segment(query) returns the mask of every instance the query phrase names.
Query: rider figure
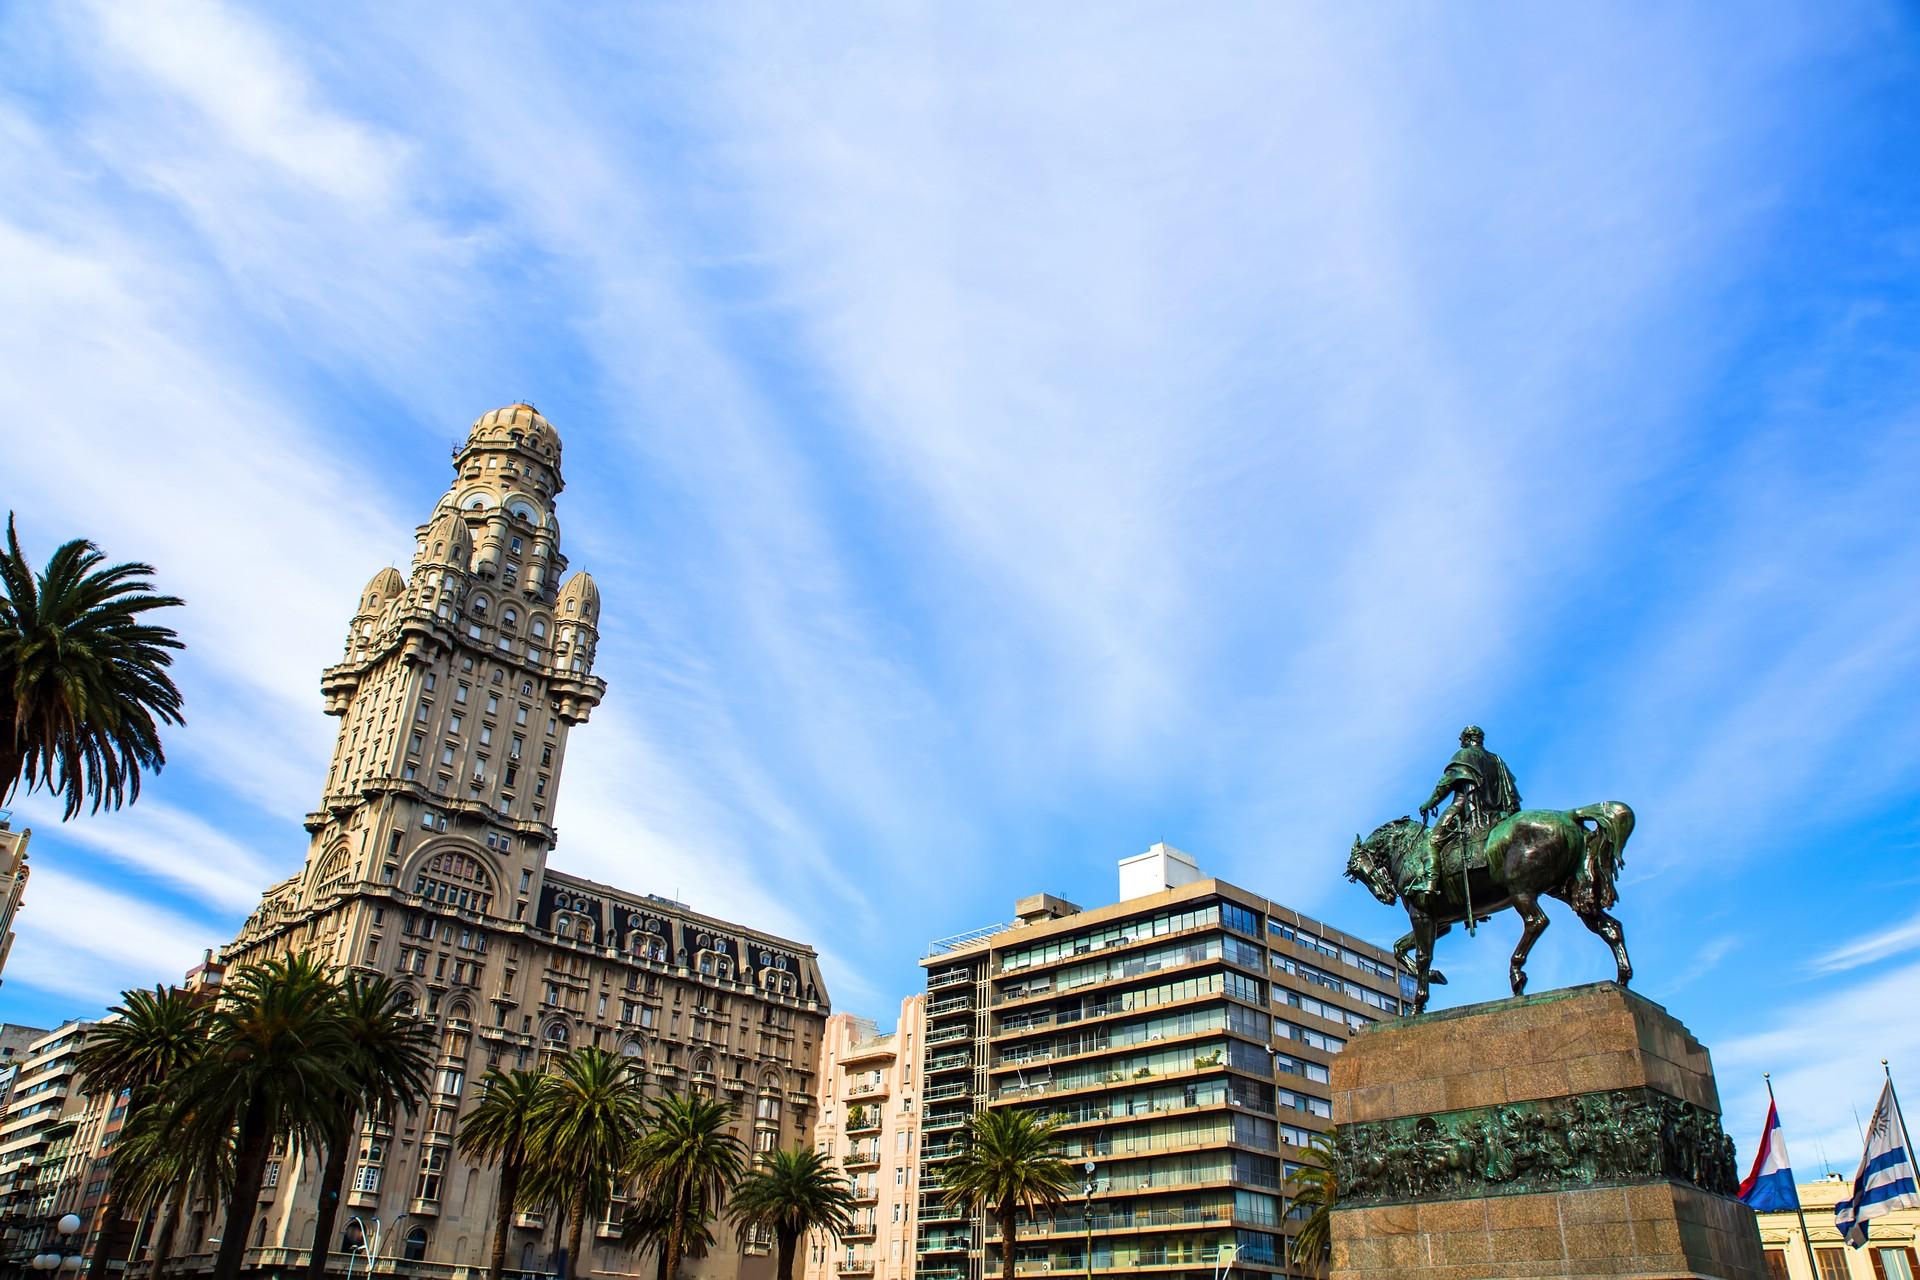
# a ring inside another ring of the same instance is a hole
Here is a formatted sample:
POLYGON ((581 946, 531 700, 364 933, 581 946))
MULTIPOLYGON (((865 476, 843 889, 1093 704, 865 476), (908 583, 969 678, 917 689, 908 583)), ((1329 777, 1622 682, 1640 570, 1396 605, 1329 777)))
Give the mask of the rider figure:
POLYGON ((1484 732, 1471 724, 1460 735, 1461 749, 1455 753, 1420 812, 1424 822, 1452 796, 1454 800, 1437 821, 1430 843, 1431 856, 1415 870, 1407 889, 1412 892, 1432 892, 1444 851, 1454 843, 1470 840, 1520 810, 1521 802, 1513 776, 1502 759, 1484 748, 1484 732))

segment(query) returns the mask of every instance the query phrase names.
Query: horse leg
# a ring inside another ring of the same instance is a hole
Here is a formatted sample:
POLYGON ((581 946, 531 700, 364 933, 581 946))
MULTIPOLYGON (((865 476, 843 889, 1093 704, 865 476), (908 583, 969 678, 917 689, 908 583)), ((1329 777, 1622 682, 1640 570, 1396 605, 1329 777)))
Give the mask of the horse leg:
MULTIPOLYGON (((1428 980, 1430 985, 1447 985, 1447 979, 1443 972, 1433 967, 1429 963, 1428 980)), ((1436 927, 1433 934, 1434 949, 1437 954, 1437 941, 1450 933, 1451 925, 1436 921, 1436 927)))
POLYGON ((1516 891, 1512 896, 1515 909, 1524 922, 1523 932, 1513 954, 1510 965, 1510 980, 1513 994, 1517 997, 1524 993, 1527 980, 1524 965, 1536 940, 1549 924, 1548 918, 1538 905, 1537 898, 1533 893, 1516 891))
POLYGON ((1624 941, 1624 931, 1620 923, 1607 912, 1595 909, 1590 913, 1581 916, 1582 922, 1609 945, 1617 966, 1617 981, 1623 986, 1630 983, 1633 972, 1624 941))
POLYGON ((1409 958, 1409 953, 1415 945, 1415 933, 1409 932, 1396 941, 1393 947, 1393 953, 1397 962, 1402 969, 1409 971, 1414 970, 1414 965, 1409 958))
POLYGON ((1430 916, 1416 915, 1410 911, 1409 916, 1414 938, 1416 987, 1414 1014, 1425 1012, 1428 1000, 1431 962, 1433 953, 1434 921, 1430 916))

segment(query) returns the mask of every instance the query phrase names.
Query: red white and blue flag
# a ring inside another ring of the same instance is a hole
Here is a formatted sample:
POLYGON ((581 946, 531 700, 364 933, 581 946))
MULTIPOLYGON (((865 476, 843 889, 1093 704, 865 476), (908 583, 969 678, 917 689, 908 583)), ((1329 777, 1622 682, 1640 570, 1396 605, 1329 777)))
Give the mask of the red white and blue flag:
POLYGON ((1765 1128, 1751 1171, 1738 1189, 1739 1199, 1757 1212, 1799 1209, 1799 1202, 1776 1106, 1771 1100, 1765 1128))
POLYGON ((1866 1134, 1865 1150, 1849 1198, 1835 1205, 1836 1227, 1851 1246, 1858 1248, 1867 1243, 1869 1219, 1900 1209, 1920 1206, 1920 1180, 1889 1076, 1866 1134))

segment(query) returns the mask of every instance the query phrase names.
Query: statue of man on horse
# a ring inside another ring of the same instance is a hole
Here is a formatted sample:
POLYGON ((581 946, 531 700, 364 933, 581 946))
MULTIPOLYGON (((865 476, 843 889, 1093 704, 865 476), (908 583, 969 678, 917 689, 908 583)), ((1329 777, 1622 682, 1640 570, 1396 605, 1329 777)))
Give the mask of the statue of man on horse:
POLYGON ((1432 891, 1440 863, 1457 850, 1462 867, 1473 861, 1478 843, 1496 823, 1520 811, 1521 803, 1514 777, 1502 758, 1484 748, 1484 731, 1471 724, 1460 732, 1460 746, 1419 812, 1424 823, 1451 798, 1452 802, 1441 814, 1431 841, 1432 856, 1411 869, 1414 877, 1408 887, 1415 891, 1432 891))
POLYGON ((1620 923, 1607 912, 1617 901, 1616 883, 1635 816, 1627 805, 1611 800, 1571 810, 1523 810, 1512 774, 1500 757, 1485 750, 1483 732, 1471 726, 1461 734, 1461 745, 1421 810, 1421 822, 1405 816, 1382 825, 1363 841, 1356 835, 1346 877, 1365 885, 1383 904, 1404 906, 1411 928, 1395 945, 1396 956, 1416 977, 1415 1012, 1425 1011, 1430 984, 1444 984, 1447 978, 1432 966, 1434 943, 1459 922, 1469 926, 1509 907, 1521 915, 1524 931, 1510 961, 1510 983, 1515 996, 1524 993, 1526 956, 1549 922, 1537 899, 1545 895, 1566 902, 1590 930, 1607 942, 1615 960, 1618 982, 1627 983, 1633 975, 1620 923), (1451 804, 1433 828, 1425 820, 1451 797, 1451 804))

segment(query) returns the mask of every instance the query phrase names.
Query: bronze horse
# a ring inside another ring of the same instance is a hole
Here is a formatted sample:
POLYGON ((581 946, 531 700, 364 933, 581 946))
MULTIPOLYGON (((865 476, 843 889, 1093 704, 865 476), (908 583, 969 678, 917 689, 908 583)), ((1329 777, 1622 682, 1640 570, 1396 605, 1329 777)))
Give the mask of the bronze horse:
POLYGON ((1416 852, 1431 857, 1429 829, 1407 816, 1382 825, 1364 841, 1356 836, 1345 875, 1363 884, 1386 906, 1402 901, 1412 929, 1394 945, 1397 959, 1416 974, 1415 1013, 1426 1010, 1429 984, 1445 984, 1445 975, 1432 968, 1434 944, 1456 923, 1482 921, 1511 906, 1523 919, 1523 933, 1510 962, 1510 982, 1516 997, 1525 991, 1525 963, 1532 946, 1549 922, 1537 899, 1543 895, 1566 902, 1590 930, 1607 942, 1616 961, 1618 981, 1626 985, 1633 976, 1621 924, 1606 911, 1617 902, 1616 879, 1634 823, 1633 812, 1623 803, 1604 802, 1569 811, 1524 810, 1503 820, 1484 833, 1485 862, 1464 872, 1457 866, 1444 867, 1434 878, 1436 890, 1405 894, 1409 855, 1416 852))

